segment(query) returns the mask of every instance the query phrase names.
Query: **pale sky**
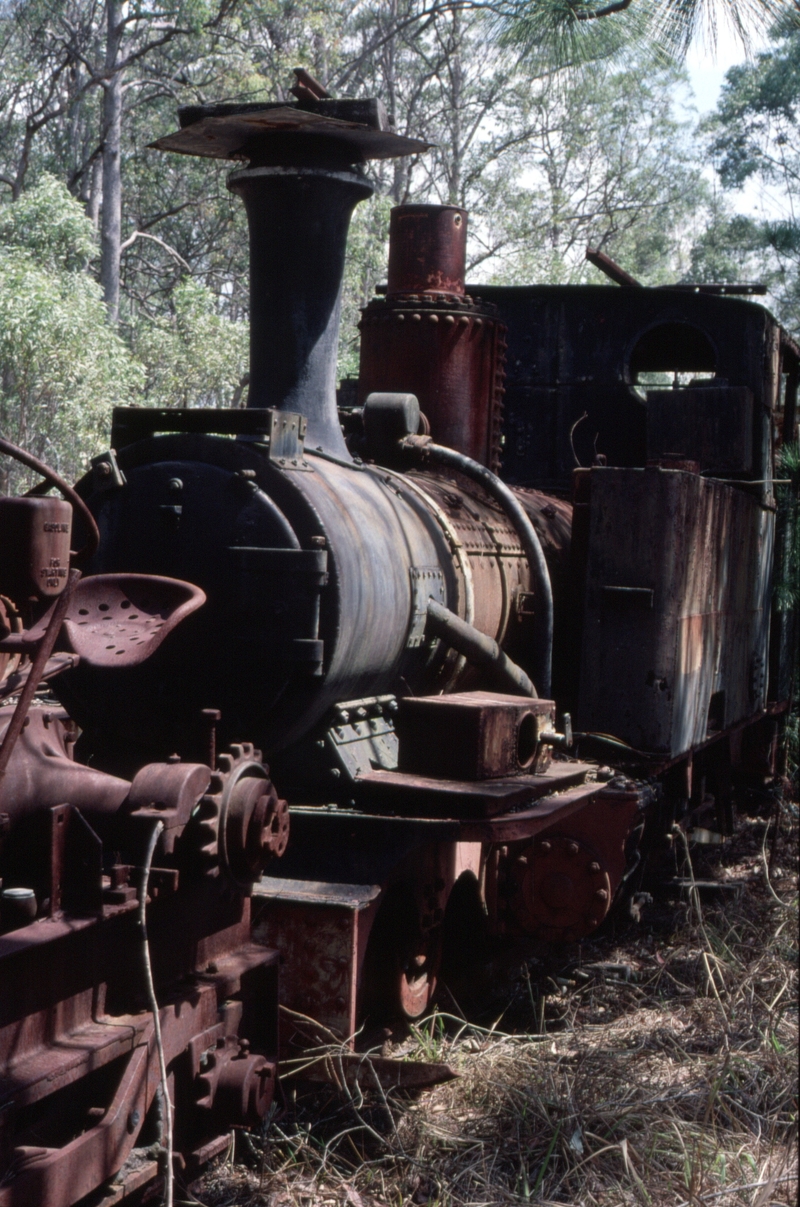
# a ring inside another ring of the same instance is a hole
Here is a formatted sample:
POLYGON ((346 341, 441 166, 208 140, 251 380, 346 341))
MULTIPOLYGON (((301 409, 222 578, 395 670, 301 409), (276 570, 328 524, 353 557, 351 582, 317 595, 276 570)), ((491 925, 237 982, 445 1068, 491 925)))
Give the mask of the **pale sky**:
MULTIPOLYGON (((726 72, 732 66, 746 61, 747 56, 740 42, 726 23, 718 31, 715 48, 709 48, 699 36, 687 54, 686 64, 694 97, 694 107, 698 115, 703 115, 713 110, 716 106, 726 72)), ((785 217, 785 201, 776 191, 763 189, 756 180, 751 180, 743 189, 730 195, 730 200, 739 212, 767 218, 785 217)), ((769 46, 769 39, 765 35, 753 38, 750 52, 753 57, 769 46)), ((714 175, 709 168, 709 179, 714 175)))
MULTIPOLYGON (((718 32, 715 50, 704 45, 701 37, 696 38, 687 56, 686 65, 694 94, 696 107, 700 113, 705 113, 715 108, 725 74, 730 67, 744 61, 746 56, 741 43, 726 23, 718 32)), ((766 47, 766 39, 754 41, 753 54, 766 47)))

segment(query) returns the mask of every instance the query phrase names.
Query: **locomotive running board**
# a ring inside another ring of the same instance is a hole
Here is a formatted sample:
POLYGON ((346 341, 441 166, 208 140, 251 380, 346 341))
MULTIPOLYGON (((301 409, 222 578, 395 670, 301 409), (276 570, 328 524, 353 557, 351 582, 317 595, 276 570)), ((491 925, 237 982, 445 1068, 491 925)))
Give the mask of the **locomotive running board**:
MULTIPOLYGON (((593 765, 577 762, 555 762, 542 774, 465 781, 417 775, 398 771, 377 770, 359 774, 354 786, 358 804, 368 812, 380 813, 384 811, 420 817, 463 818, 479 818, 505 814, 532 801, 575 785, 582 784, 593 765)), ((601 785, 593 784, 591 789, 596 792, 601 785)))

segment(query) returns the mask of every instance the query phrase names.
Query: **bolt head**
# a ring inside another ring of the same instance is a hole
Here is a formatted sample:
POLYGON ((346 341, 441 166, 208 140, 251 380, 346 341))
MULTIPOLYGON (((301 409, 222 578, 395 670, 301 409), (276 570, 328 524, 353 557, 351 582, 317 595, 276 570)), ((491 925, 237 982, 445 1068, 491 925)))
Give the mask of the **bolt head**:
POLYGON ((604 902, 608 899, 608 894, 606 890, 601 888, 595 892, 595 897, 599 900, 604 902))
POLYGON ((577 843, 572 841, 567 844, 566 851, 571 856, 576 856, 579 851, 579 847, 577 843))
POLYGON ((600 864, 597 862, 592 862, 589 866, 589 871, 595 874, 600 872, 601 870, 600 864))

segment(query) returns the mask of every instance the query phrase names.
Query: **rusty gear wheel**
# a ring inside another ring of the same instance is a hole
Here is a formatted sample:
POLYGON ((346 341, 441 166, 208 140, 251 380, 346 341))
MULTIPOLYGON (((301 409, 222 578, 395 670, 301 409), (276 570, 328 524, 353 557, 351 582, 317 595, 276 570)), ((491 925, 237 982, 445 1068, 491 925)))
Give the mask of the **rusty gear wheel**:
POLYGON ((203 870, 213 877, 221 871, 240 889, 247 891, 260 876, 267 858, 284 854, 288 840, 289 816, 287 801, 280 799, 269 777, 268 769, 261 761, 261 752, 248 743, 230 745, 228 752, 220 755, 207 792, 201 799, 195 813, 198 852, 203 870))

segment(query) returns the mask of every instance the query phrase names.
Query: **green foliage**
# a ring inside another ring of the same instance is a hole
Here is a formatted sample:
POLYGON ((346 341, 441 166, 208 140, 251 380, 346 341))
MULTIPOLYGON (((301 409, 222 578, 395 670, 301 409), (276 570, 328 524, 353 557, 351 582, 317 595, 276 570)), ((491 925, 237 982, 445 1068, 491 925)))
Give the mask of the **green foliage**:
POLYGON ((242 397, 248 360, 249 326, 244 321, 234 322, 220 314, 214 294, 198 281, 186 280, 175 288, 172 297, 174 312, 170 317, 153 320, 142 319, 133 327, 132 342, 134 351, 145 368, 144 402, 159 407, 224 407, 237 404, 242 397))
POLYGON ((567 88, 560 79, 528 91, 520 113, 520 125, 528 129, 528 143, 516 151, 512 164, 498 163, 489 213, 494 243, 503 245, 495 257, 494 278, 511 284, 529 281, 559 283, 604 279, 585 263, 584 253, 587 243, 606 251, 647 284, 660 284, 679 276, 686 253, 687 231, 704 199, 704 186, 689 138, 690 125, 675 118, 672 105, 673 88, 680 77, 675 68, 660 68, 652 59, 618 66, 602 65, 571 79, 567 88))
POLYGON ((342 303, 342 334, 339 348, 338 377, 357 377, 359 366, 359 341, 358 324, 361 308, 369 302, 378 283, 385 278, 388 253, 388 230, 391 199, 385 196, 378 195, 356 208, 349 232, 342 303))
POLYGON ((718 205, 693 253, 693 279, 728 281, 747 275, 768 284, 771 305, 782 322, 795 334, 800 334, 800 223, 797 206, 800 195, 800 16, 786 19, 773 30, 774 47, 750 61, 729 70, 717 110, 705 126, 711 152, 723 187, 735 190, 754 180, 769 192, 772 209, 781 201, 784 211, 768 219, 749 219, 731 214, 724 205, 718 205))
POLYGON ((797 135, 800 118, 800 17, 794 29, 787 25, 776 27, 775 36, 778 44, 771 50, 759 54, 754 62, 747 62, 729 69, 716 114, 708 125, 712 135, 711 149, 718 161, 718 170, 723 184, 728 187, 739 187, 756 174, 775 180, 793 179, 796 185, 800 180, 800 146, 797 135))
POLYGON ((489 0, 487 7, 496 14, 501 35, 507 43, 519 47, 525 55, 544 55, 557 64, 580 64, 617 54, 624 49, 657 49, 665 56, 679 56, 685 53, 697 35, 714 42, 719 24, 731 26, 745 49, 753 37, 784 12, 784 0, 643 0, 637 3, 633 0, 489 0))
POLYGON ((728 283, 755 280, 763 270, 763 263, 758 253, 762 250, 763 244, 759 223, 749 216, 732 213, 728 205, 717 196, 711 205, 706 225, 692 249, 690 270, 686 278, 691 281, 728 283))
MULTIPOLYGON (((108 327, 99 288, 81 267, 94 248, 93 228, 62 184, 46 177, 17 202, 0 205, 0 395, 0 428, 5 436, 48 461, 68 479, 82 473, 88 457, 101 449, 107 437, 111 406, 133 401, 143 376, 123 341, 108 327)), ((26 472, 8 464, 0 488, 12 493, 31 480, 26 472)))
POLYGON ((88 221, 83 207, 54 176, 44 173, 36 187, 23 194, 16 204, 6 204, 0 207, 0 244, 27 253, 42 269, 75 271, 83 268, 96 254, 96 239, 92 224, 88 221))
POLYGON ((525 58, 550 66, 555 63, 565 67, 581 67, 615 57, 634 45, 647 47, 647 52, 651 54, 655 40, 652 36, 658 7, 654 0, 633 4, 628 0, 607 4, 589 0, 511 0, 506 4, 490 6, 496 14, 495 27, 501 45, 518 50, 525 58))

